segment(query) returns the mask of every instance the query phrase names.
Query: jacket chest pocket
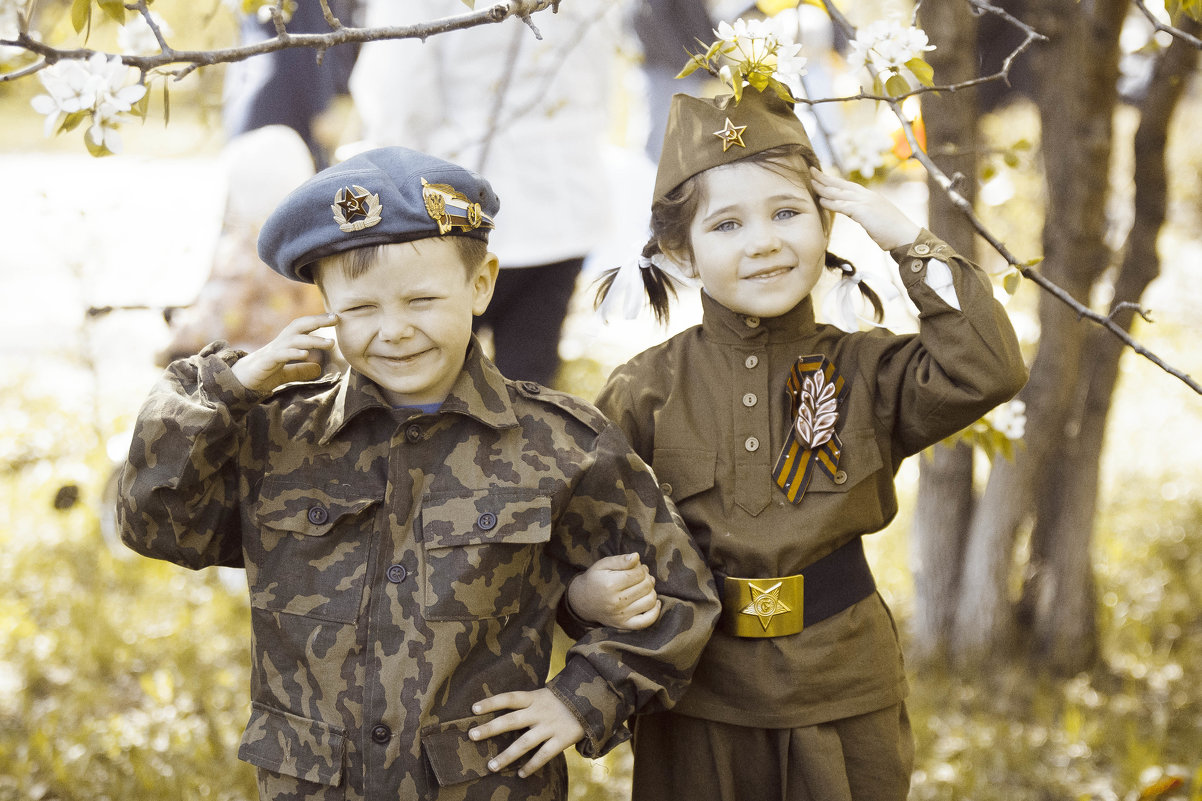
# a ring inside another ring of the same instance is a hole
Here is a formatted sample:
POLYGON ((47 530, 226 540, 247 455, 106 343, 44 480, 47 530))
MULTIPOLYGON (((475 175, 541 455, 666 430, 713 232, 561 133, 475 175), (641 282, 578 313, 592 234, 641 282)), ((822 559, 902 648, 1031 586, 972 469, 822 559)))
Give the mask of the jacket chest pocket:
POLYGON ((255 539, 244 544, 252 607, 275 612, 282 612, 350 624, 357 619, 364 586, 375 508, 381 499, 363 487, 340 483, 306 483, 268 478, 253 512, 256 526, 255 539))
POLYGON ((494 489, 455 495, 430 494, 423 500, 420 531, 425 562, 423 571, 423 609, 426 620, 452 621, 502 617, 519 611, 529 584, 531 567, 551 535, 551 505, 549 497, 538 495, 532 490, 494 489))

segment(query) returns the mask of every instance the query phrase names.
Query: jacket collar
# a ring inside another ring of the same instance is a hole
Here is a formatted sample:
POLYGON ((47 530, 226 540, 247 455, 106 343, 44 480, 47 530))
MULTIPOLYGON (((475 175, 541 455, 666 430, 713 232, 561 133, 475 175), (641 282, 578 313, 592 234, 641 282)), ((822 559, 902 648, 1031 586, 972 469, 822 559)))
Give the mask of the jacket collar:
POLYGON ((759 318, 737 313, 727 308, 702 291, 702 328, 707 338, 722 344, 762 344, 795 340, 814 331, 816 327, 812 298, 808 295, 789 311, 777 317, 759 318))
MULTIPOLYGON (((467 351, 464 367, 437 414, 456 413, 472 418, 491 428, 498 429, 515 427, 519 424, 510 399, 507 382, 491 360, 484 356, 478 341, 473 335, 467 351)), ((352 369, 348 369, 340 379, 327 423, 319 441, 326 444, 357 416, 371 409, 382 409, 391 413, 392 408, 374 382, 352 369)))

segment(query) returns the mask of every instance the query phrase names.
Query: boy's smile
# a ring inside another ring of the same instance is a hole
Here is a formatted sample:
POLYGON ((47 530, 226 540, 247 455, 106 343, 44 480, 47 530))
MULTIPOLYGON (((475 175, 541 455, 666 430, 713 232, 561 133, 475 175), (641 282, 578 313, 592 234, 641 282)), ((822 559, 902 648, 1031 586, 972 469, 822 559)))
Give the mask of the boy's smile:
POLYGON ((483 312, 491 298, 496 274, 496 259, 491 256, 482 264, 471 269, 463 266, 460 248, 450 238, 431 238, 381 247, 377 263, 355 278, 349 278, 339 263, 322 263, 316 277, 330 311, 338 315, 336 326, 339 348, 350 366, 378 385, 387 401, 395 406, 413 406, 440 403, 445 399, 462 368, 471 333, 473 316, 483 312))
POLYGON ((690 228, 692 267, 711 297, 736 313, 772 318, 787 312, 812 291, 822 271, 827 242, 822 213, 806 184, 754 163, 735 163, 710 169, 701 175, 705 192, 690 228))

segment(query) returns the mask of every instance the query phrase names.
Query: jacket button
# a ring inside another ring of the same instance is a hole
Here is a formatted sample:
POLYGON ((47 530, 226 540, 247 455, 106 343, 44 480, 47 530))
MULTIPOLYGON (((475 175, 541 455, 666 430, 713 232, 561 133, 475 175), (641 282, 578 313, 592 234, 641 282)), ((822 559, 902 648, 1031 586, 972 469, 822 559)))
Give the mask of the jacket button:
POLYGON ((846 483, 848 477, 846 472, 842 470, 837 470, 833 477, 833 480, 836 485, 841 485, 846 483))
POLYGON ((322 506, 318 505, 314 505, 308 509, 307 516, 309 522, 315 525, 323 525, 328 521, 329 517, 328 511, 322 506))
POLYGON ((530 381, 524 381, 521 385, 522 389, 528 393, 534 395, 540 394, 540 388, 537 383, 530 381))
POLYGON ((406 568, 400 564, 394 564, 389 567, 386 572, 387 579, 393 583, 401 583, 406 579, 408 574, 406 568))
POLYGON ((420 426, 413 424, 406 429, 405 435, 407 440, 411 443, 419 442, 422 438, 422 430, 420 426))
POLYGON ((918 243, 913 248, 913 253, 920 255, 925 255, 930 254, 931 250, 930 246, 924 243, 918 243))
POLYGON ((749 328, 757 328, 760 324, 760 318, 753 316, 748 316, 744 318, 745 325, 749 328))
POLYGON ((759 358, 753 354, 746 357, 745 362, 745 366, 747 369, 751 369, 755 368, 758 364, 759 358))
POLYGON ((914 273, 918 273, 922 271, 923 267, 923 261, 915 259, 911 262, 909 266, 910 271, 914 273))
POLYGON ((673 488, 671 484, 667 482, 665 482, 660 485, 660 490, 663 495, 670 497, 672 493, 673 488))
POLYGON ((744 406, 750 408, 755 406, 757 402, 757 396, 753 393, 747 393, 743 396, 742 401, 744 406))
POLYGON ((388 742, 392 735, 390 728, 385 725, 382 724, 374 726, 371 732, 371 737, 373 741, 379 744, 383 744, 388 742))
POLYGON ((480 529, 484 531, 492 530, 497 525, 497 518, 495 514, 486 512, 478 516, 477 524, 480 529))
POLYGON ((746 439, 744 444, 745 448, 748 452, 754 452, 758 450, 760 445, 759 441, 756 437, 752 436, 746 439))

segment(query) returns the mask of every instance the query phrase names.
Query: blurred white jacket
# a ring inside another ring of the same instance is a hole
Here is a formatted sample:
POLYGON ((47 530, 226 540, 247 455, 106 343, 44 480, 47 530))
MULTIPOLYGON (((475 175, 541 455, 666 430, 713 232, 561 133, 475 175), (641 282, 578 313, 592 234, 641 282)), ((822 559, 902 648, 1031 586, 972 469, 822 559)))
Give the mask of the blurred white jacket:
MULTIPOLYGON (((426 40, 375 41, 363 45, 350 81, 351 95, 364 125, 365 147, 402 145, 445 158, 482 174, 502 199, 496 229, 490 237, 490 249, 499 256, 502 267, 535 266, 583 256, 603 239, 610 226, 610 195, 603 148, 612 126, 612 86, 622 30, 624 3, 607 0, 571 0, 554 13, 547 9, 531 16, 543 40, 519 19, 431 36, 426 40)), ((462 0, 367 0, 366 26, 406 25, 466 13, 462 0)))

